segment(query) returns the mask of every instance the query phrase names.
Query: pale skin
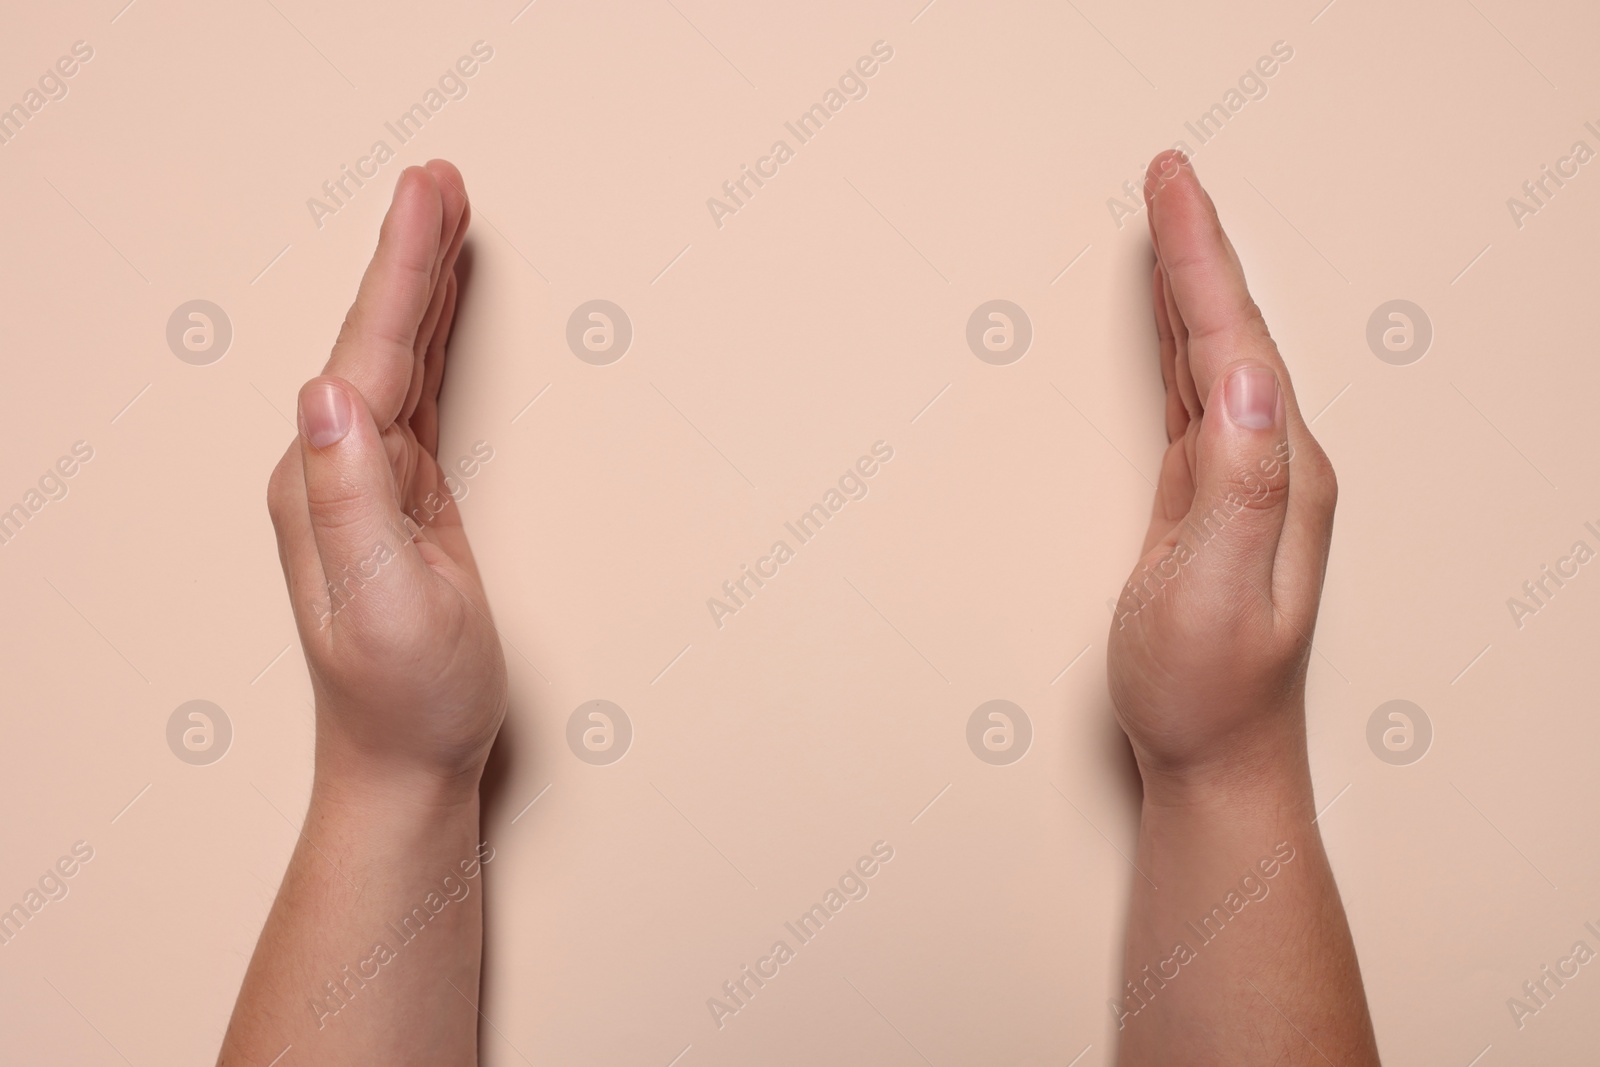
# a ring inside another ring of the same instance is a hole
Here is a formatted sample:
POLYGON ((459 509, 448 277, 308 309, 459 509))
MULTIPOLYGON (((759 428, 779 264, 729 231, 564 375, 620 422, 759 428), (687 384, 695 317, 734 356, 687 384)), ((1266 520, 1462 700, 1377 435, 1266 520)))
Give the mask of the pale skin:
MULTIPOLYGON (((372 261, 324 371, 300 390, 298 434, 271 476, 268 497, 286 582, 316 696, 316 769, 304 828, 246 974, 218 1061, 220 1065, 315 1064, 475 1065, 482 941, 482 865, 494 857, 479 831, 479 781, 507 708, 506 663, 465 533, 438 466, 438 401, 457 293, 455 263, 471 216, 460 173, 438 160, 402 173, 372 261)), ((1136 878, 1125 960, 1130 981, 1168 961, 1187 921, 1198 921, 1252 870, 1268 886, 1154 993, 1126 1001, 1120 1032, 1120 1064, 1378 1063, 1353 946, 1315 825, 1305 743, 1304 681, 1333 518, 1333 471, 1300 418, 1285 368, 1246 290, 1238 261, 1191 169, 1162 156, 1152 164, 1149 210, 1158 257, 1155 291, 1170 440, 1137 579, 1163 565, 1160 591, 1114 622, 1107 667, 1118 716, 1137 757, 1145 788, 1137 864, 1159 890, 1136 878), (1251 494, 1202 545, 1187 533, 1233 486, 1251 494), (1257 369, 1247 394, 1267 400, 1228 416, 1227 375, 1241 365, 1257 369), (1283 843, 1294 853, 1268 876, 1255 866, 1283 843), (1291 446, 1270 473, 1259 462, 1291 446), (1171 570, 1180 545, 1193 556, 1171 570)))

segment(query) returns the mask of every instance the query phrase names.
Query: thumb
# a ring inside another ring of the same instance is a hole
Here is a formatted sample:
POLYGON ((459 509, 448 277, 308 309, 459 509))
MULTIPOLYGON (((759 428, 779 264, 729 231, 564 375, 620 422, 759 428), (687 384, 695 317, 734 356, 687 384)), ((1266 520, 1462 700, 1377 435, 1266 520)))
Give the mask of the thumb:
POLYGON ((357 601, 377 599, 374 589, 402 590, 419 577, 422 563, 401 516, 393 470, 384 445, 365 400, 352 385, 339 377, 323 376, 308 381, 299 392, 300 430, 306 446, 301 451, 309 518, 330 601, 325 621, 357 601))
POLYGON ((1275 369, 1265 362, 1241 361, 1216 379, 1196 440, 1196 488, 1193 503, 1178 535, 1191 554, 1199 588, 1217 596, 1226 588, 1230 595, 1250 601, 1271 596, 1273 568, 1286 516, 1289 492, 1289 469, 1284 392, 1275 369))

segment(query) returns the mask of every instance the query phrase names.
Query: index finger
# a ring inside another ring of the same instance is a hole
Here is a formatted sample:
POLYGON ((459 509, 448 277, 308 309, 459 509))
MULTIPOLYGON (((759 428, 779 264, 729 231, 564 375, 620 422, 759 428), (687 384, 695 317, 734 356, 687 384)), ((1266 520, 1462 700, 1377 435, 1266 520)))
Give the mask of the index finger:
POLYGON ((348 381, 362 394, 379 428, 389 425, 399 415, 411 385, 416 362, 415 348, 418 332, 432 300, 436 281, 434 268, 439 255, 444 204, 437 178, 423 167, 409 167, 399 177, 390 207, 381 228, 378 244, 323 373, 348 381))
POLYGON ((1220 222, 1214 204, 1200 184, 1186 157, 1175 151, 1156 156, 1147 172, 1146 191, 1154 240, 1186 338, 1188 364, 1202 405, 1225 367, 1241 359, 1256 359, 1273 365, 1293 405, 1287 372, 1259 309, 1249 293, 1242 265, 1220 222))

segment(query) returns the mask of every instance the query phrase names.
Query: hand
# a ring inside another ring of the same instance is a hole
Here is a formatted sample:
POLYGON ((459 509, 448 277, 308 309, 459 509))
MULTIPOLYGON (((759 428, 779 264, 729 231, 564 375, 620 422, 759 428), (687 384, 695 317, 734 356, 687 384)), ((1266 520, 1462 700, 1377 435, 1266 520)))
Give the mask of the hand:
POLYGON ((1298 783, 1304 776, 1304 682, 1328 552, 1337 490, 1332 467, 1302 419, 1284 363, 1246 286, 1241 264, 1190 164, 1180 152, 1158 155, 1149 167, 1144 194, 1157 258, 1152 284, 1169 438, 1142 555, 1117 606, 1108 647, 1108 680, 1120 723, 1131 741, 1149 793, 1164 786, 1258 781, 1287 773, 1298 783))
POLYGON ((322 375, 307 382, 299 393, 299 432, 272 474, 267 493, 282 565, 316 697, 318 781, 421 785, 473 791, 506 710, 508 689, 504 657, 461 520, 438 465, 438 400, 458 289, 454 268, 471 215, 461 176, 451 164, 436 160, 401 174, 374 254, 322 375))

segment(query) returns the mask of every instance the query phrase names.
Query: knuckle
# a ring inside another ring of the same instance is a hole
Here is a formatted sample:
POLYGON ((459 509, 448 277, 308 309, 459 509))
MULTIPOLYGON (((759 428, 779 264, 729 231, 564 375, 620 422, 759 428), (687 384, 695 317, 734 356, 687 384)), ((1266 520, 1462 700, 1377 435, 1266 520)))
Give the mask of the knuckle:
POLYGON ((1263 311, 1253 297, 1246 293, 1241 300, 1233 333, 1234 339, 1241 345, 1253 350, 1263 345, 1271 346, 1271 354, 1262 353, 1270 362, 1277 357, 1276 346, 1263 311))
POLYGON ((1269 477, 1252 467, 1230 473, 1223 486, 1224 495, 1220 505, 1237 510, 1270 512, 1281 508, 1285 503, 1289 489, 1288 479, 1280 474, 1274 477, 1269 477))
POLYGON ((271 472, 267 481, 266 502, 268 513, 275 527, 281 526, 289 502, 290 488, 287 466, 291 460, 295 458, 293 445, 271 472))
POLYGON ((355 302, 347 311, 343 319, 335 341, 335 347, 346 343, 359 332, 360 304, 355 302))
MULTIPOLYGON (((414 323, 366 306, 362 299, 358 299, 347 311, 334 344, 334 350, 355 346, 387 353, 404 351, 413 353, 419 336, 414 323)), ((407 267, 398 278, 389 280, 388 293, 398 304, 409 305, 426 300, 431 283, 427 267, 415 268, 407 267)))
POLYGON ((324 529, 334 530, 353 526, 363 521, 370 507, 370 494, 361 487, 342 480, 338 480, 326 485, 316 487, 308 486, 306 496, 308 508, 315 523, 324 529))
POLYGON ((1326 512, 1331 516, 1336 509, 1339 493, 1338 479, 1334 469, 1324 458, 1324 474, 1319 480, 1319 489, 1322 503, 1326 512))
POLYGON ((1322 448, 1312 439, 1296 456, 1301 476, 1297 480, 1297 488, 1308 496, 1316 510, 1325 517, 1330 518, 1335 511, 1339 492, 1337 475, 1331 461, 1322 448))
POLYGON ((1285 487, 1264 487, 1258 482, 1254 491, 1218 486, 1218 491, 1203 501, 1197 501, 1186 520, 1187 536, 1199 546, 1215 541, 1247 546, 1264 535, 1264 530, 1271 527, 1269 519, 1284 500, 1285 487))

